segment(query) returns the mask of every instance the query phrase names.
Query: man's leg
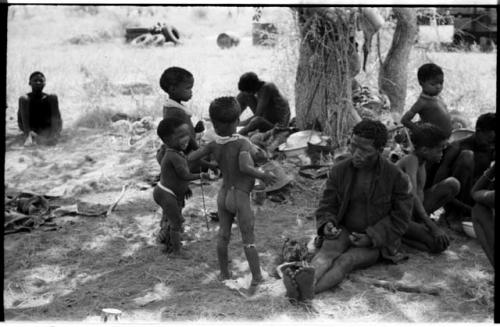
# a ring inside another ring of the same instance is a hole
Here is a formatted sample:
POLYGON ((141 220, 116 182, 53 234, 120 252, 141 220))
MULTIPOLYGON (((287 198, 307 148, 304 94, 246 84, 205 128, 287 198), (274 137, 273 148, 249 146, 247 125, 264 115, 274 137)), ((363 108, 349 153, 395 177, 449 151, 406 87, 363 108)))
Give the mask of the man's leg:
POLYGON ((460 219, 461 216, 469 216, 473 201, 470 195, 470 191, 473 184, 474 162, 474 153, 470 150, 462 150, 453 164, 451 170, 451 176, 456 178, 460 183, 460 190, 453 201, 445 206, 450 217, 456 216, 460 219))
POLYGON ((404 235, 403 234, 402 242, 407 245, 422 251, 433 253, 439 253, 445 250, 438 243, 435 237, 431 233, 427 226, 422 223, 418 223, 414 221, 410 221, 408 228, 404 235))
POLYGON ((432 213, 444 205, 452 200, 460 192, 461 186, 459 182, 455 177, 449 177, 444 180, 434 185, 429 189, 425 190, 424 196, 424 200, 423 204, 425 209, 428 214, 432 213))
POLYGON ((338 238, 329 240, 330 239, 324 239, 321 247, 315 255, 311 261, 311 266, 315 268, 315 276, 316 282, 323 276, 325 272, 329 270, 335 260, 350 247, 350 243, 347 230, 343 229, 338 238))
POLYGON ((495 267, 494 258, 495 229, 494 224, 494 220, 495 218, 492 209, 488 207, 481 204, 476 204, 472 209, 472 218, 474 229, 476 233, 477 238, 486 254, 489 260, 493 267, 495 267))
POLYGON ((273 128, 275 126, 264 118, 257 116, 255 116, 251 118, 249 122, 245 127, 240 130, 239 134, 244 135, 246 135, 251 132, 257 130, 260 132, 265 132, 273 128))
POLYGON ((376 248, 371 248, 351 247, 335 260, 331 269, 327 271, 323 277, 318 282, 315 286, 315 293, 319 293, 329 289, 339 284, 347 275, 349 273, 354 270, 368 267, 376 263, 380 257, 380 250, 376 248))

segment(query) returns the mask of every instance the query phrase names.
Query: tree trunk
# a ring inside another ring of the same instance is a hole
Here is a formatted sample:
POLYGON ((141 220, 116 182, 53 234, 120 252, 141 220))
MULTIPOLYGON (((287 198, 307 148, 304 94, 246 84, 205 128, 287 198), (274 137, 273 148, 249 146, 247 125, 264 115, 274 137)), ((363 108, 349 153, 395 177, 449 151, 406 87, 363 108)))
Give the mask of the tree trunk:
POLYGON ((401 113, 404 111, 406 95, 409 56, 418 32, 415 9, 411 8, 404 8, 396 7, 392 9, 397 19, 397 23, 393 37, 391 46, 385 59, 380 68, 379 77, 379 89, 388 96, 391 104, 391 111, 401 113))
POLYGON ((355 19, 356 12, 354 9, 317 7, 311 8, 301 7, 296 9, 298 15, 298 19, 301 41, 295 88, 297 126, 301 129, 314 129, 323 131, 331 137, 334 146, 341 146, 349 135, 352 127, 360 119, 352 104, 352 79, 359 72, 360 64, 354 43, 355 19))

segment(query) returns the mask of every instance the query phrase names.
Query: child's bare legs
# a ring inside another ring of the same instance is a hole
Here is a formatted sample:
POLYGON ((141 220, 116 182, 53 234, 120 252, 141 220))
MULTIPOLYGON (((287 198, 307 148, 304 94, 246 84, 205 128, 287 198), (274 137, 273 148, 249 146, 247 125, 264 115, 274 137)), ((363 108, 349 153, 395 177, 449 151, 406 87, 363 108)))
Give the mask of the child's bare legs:
POLYGON ((311 266, 315 268, 315 279, 317 282, 332 265, 335 259, 336 259, 344 252, 349 248, 350 242, 348 236, 349 234, 344 228, 337 239, 324 239, 321 247, 311 261, 311 266))
POLYGON ((219 192, 217 201, 219 221, 219 231, 217 245, 217 253, 220 270, 220 277, 222 280, 231 278, 231 274, 229 270, 228 247, 230 241, 231 233, 231 228, 233 220, 235 214, 234 214, 227 210, 225 205, 226 199, 227 189, 222 186, 219 192))
POLYGON ((172 245, 172 249, 175 254, 179 254, 181 246, 180 235, 182 220, 182 215, 180 214, 180 210, 178 202, 175 196, 161 189, 160 187, 156 186, 153 192, 153 197, 156 203, 160 205, 163 210, 163 214, 168 220, 169 225, 170 229, 169 231, 170 243, 172 245))
POLYGON ((318 281, 315 286, 315 293, 319 293, 327 290, 339 284, 347 275, 349 273, 354 270, 368 267, 376 263, 380 257, 380 253, 379 249, 375 248, 354 247, 350 247, 347 251, 340 255, 334 262, 330 270, 327 271, 318 281))
POLYGON ((472 209, 472 219, 475 232, 476 232, 477 238, 486 254, 489 260, 493 267, 495 267, 494 258, 495 229, 494 228, 494 213, 492 209, 482 204, 476 204, 472 209))
MULTIPOLYGON (((250 198, 248 193, 235 189, 228 192, 233 193, 236 207, 237 207, 238 225, 241 233, 244 250, 252 276, 252 286, 255 286, 263 280, 262 276, 260 266, 258 253, 255 246, 254 226, 255 218, 250 206, 250 198)), ((230 199, 229 195, 226 199, 230 199)))

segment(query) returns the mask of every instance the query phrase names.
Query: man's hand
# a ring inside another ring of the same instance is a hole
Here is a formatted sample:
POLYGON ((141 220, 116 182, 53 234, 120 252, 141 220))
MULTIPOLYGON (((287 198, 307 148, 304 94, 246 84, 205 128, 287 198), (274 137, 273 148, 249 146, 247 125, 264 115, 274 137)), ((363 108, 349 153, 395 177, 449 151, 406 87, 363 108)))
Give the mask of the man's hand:
POLYGON ((269 172, 264 172, 264 176, 260 179, 267 185, 271 185, 277 182, 278 180, 278 179, 273 173, 269 172))
POLYGON ((349 235, 349 238, 352 244, 357 247, 369 247, 373 245, 373 244, 369 236, 363 233, 358 233, 354 232, 349 235))
POLYGON ((431 234, 436 238, 440 248, 445 249, 448 247, 450 242, 449 239, 448 235, 441 229, 438 227, 436 226, 431 228, 431 234))
POLYGON ((210 179, 210 174, 208 173, 203 172, 201 173, 200 174, 200 180, 203 181, 209 181, 210 179))
POLYGON ((336 228, 332 222, 327 222, 329 223, 326 223, 323 229, 323 232, 324 236, 332 237, 335 238, 339 236, 342 230, 343 229, 336 228))

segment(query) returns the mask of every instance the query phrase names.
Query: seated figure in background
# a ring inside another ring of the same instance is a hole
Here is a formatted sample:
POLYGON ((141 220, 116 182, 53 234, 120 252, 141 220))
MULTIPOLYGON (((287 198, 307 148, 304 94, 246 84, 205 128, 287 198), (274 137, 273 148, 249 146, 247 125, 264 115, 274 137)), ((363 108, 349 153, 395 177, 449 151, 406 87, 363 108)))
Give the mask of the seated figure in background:
POLYGON ((43 92, 46 82, 45 76, 42 72, 36 71, 29 76, 29 85, 33 88, 31 92, 19 97, 18 122, 19 128, 23 133, 26 138, 24 144, 28 146, 34 143, 49 145, 55 145, 62 129, 62 118, 59 110, 58 99, 55 94, 48 94, 43 92))
POLYGON ((256 74, 252 72, 247 72, 241 76, 238 85, 240 92, 236 98, 241 107, 242 111, 248 107, 252 110, 254 116, 240 123, 240 126, 245 126, 238 132, 242 135, 246 135, 251 132, 257 130, 260 132, 265 132, 273 128, 274 126, 287 127, 290 120, 290 110, 288 102, 281 94, 274 83, 267 82, 260 80, 256 74))

